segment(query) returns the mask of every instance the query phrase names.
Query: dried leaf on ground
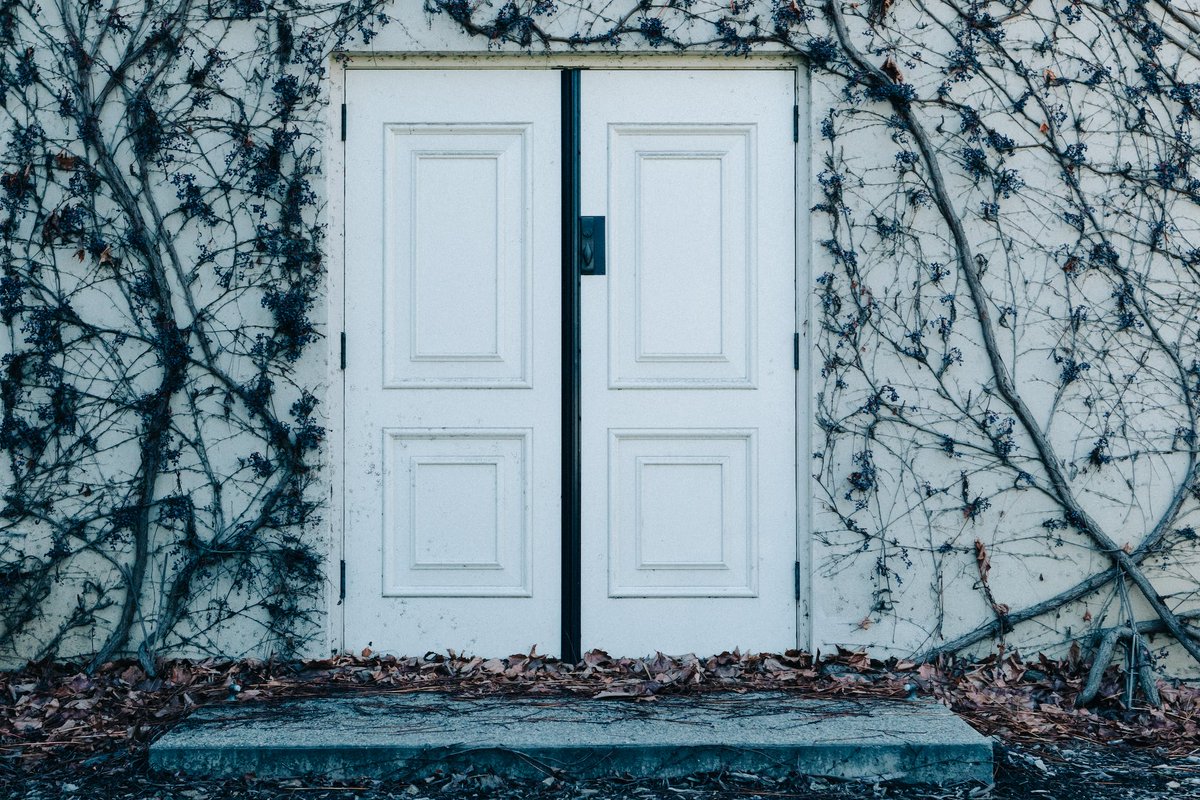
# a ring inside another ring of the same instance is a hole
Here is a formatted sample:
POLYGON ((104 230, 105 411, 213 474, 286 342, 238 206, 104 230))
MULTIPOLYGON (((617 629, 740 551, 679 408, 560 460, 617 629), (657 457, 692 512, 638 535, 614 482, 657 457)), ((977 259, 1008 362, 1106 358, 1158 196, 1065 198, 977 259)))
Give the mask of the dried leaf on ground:
POLYGON ((135 661, 109 663, 90 675, 67 665, 34 664, 20 671, 0 673, 0 747, 31 760, 67 752, 79 756, 123 747, 138 749, 199 706, 345 693, 450 691, 465 696, 559 694, 625 701, 703 692, 780 690, 813 696, 905 698, 912 688, 952 708, 981 732, 1027 743, 1062 741, 1112 742, 1159 746, 1172 753, 1187 753, 1200 749, 1200 687, 1159 681, 1163 709, 1126 709, 1120 703, 1126 674, 1116 665, 1105 673, 1096 707, 1076 710, 1075 702, 1087 678, 1088 666, 1077 657, 1023 661, 1014 651, 975 662, 948 659, 929 664, 872 659, 866 652, 842 649, 821 659, 800 651, 771 654, 728 652, 708 657, 655 655, 645 658, 615 658, 601 651, 588 652, 578 665, 530 652, 495 659, 429 653, 422 657, 341 655, 317 661, 164 661, 150 677, 135 661))

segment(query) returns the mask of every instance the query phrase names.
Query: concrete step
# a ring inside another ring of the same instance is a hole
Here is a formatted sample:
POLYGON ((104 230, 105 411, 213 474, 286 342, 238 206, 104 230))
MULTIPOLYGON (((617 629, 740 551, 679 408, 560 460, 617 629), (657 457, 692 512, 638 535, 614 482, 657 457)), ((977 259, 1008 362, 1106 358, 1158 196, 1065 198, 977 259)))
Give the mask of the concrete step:
POLYGON ((257 704, 239 703, 201 709, 150 747, 153 768, 218 776, 254 775, 279 778, 318 773, 336 779, 367 777, 411 780, 437 772, 492 771, 502 776, 594 778, 622 774, 665 777, 724 770, 779 776, 792 772, 829 777, 941 784, 992 780, 992 744, 946 708, 930 701, 805 699, 782 693, 717 694, 659 698, 652 702, 580 699, 567 697, 463 699, 441 694, 348 695, 257 704))

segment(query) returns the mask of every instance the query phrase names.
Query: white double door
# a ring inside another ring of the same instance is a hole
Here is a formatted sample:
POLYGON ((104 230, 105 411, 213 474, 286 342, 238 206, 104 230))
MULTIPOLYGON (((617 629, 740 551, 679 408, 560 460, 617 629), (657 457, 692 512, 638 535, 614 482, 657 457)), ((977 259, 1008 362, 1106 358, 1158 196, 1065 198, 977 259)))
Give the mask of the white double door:
POLYGON ((344 445, 343 460, 344 646, 408 653, 453 649, 491 656, 520 651, 559 652, 562 618, 563 460, 577 458, 581 476, 581 645, 623 655, 784 649, 796 645, 796 380, 792 343, 796 325, 793 84, 792 71, 585 70, 581 76, 581 213, 606 217, 607 274, 580 278, 580 452, 564 451, 561 287, 562 110, 560 73, 549 70, 363 70, 347 72, 344 445))

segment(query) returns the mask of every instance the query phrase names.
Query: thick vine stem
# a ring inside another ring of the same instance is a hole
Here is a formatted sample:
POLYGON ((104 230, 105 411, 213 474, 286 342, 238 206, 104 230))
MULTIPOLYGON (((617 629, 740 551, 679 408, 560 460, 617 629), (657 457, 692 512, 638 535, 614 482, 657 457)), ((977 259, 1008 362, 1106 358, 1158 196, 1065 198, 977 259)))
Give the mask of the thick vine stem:
MULTIPOLYGON (((1087 680, 1075 702, 1078 707, 1086 706, 1095 701, 1104 674, 1112 660, 1118 645, 1123 641, 1131 644, 1136 638, 1138 647, 1144 652, 1149 652, 1150 648, 1144 636, 1170 632, 1161 620, 1149 620, 1130 625, 1122 625, 1094 632, 1092 636, 1095 645, 1087 680)), ((1136 665, 1139 681, 1148 702, 1156 707, 1161 704, 1152 665, 1145 661, 1136 665)), ((1189 637, 1200 642, 1200 630, 1188 630, 1189 637)), ((1198 619, 1200 615, 1192 614, 1182 618, 1191 621, 1198 619)))
MULTIPOLYGON (((1190 655, 1200 664, 1200 644, 1191 638, 1176 615, 1168 608, 1158 592, 1126 552, 1111 539, 1076 499, 1063 470, 1061 461, 1028 407, 1016 389, 997 343, 987 297, 969 238, 950 198, 940 166, 938 154, 923 126, 915 117, 909 99, 893 95, 890 101, 894 110, 916 142, 928 175, 928 181, 936 205, 951 233, 955 246, 959 272, 967 284, 980 332, 983 348, 990 364, 996 389, 1017 418, 1037 451, 1041 468, 1045 471, 1058 500, 1083 533, 1092 539, 1096 544, 1136 586, 1167 629, 1190 655)), ((826 0, 826 8, 847 58, 870 79, 882 85, 893 84, 892 78, 869 62, 850 40, 839 0, 826 0)))
MULTIPOLYGON (((176 394, 184 384, 185 364, 173 359, 163 359, 159 383, 152 393, 144 416, 137 491, 134 501, 136 520, 133 526, 134 559, 121 569, 124 586, 122 612, 115 626, 89 663, 88 668, 91 672, 126 649, 131 633, 139 619, 144 584, 149 564, 156 488, 161 475, 165 443, 171 427, 171 407, 176 394)), ((181 335, 173 311, 173 298, 162 257, 152 243, 166 239, 160 226, 151 225, 145 218, 145 204, 154 205, 153 195, 137 194, 129 187, 108 146, 102 139, 99 126, 80 125, 89 159, 98 164, 106 182, 132 229, 132 241, 147 269, 146 274, 154 304, 150 313, 156 334, 169 343, 181 335)), ((101 118, 101 101, 94 97, 87 62, 80 60, 72 88, 80 99, 81 113, 84 117, 101 118)), ((115 75, 124 75, 135 65, 136 51, 131 47, 113 70, 115 75)), ((172 19, 185 18, 191 2, 184 0, 173 10, 172 19)), ((79 31, 68 28, 73 41, 82 42, 84 38, 79 31)), ((71 18, 64 7, 61 12, 65 21, 71 18)), ((153 675, 153 660, 146 660, 147 665, 153 675)))

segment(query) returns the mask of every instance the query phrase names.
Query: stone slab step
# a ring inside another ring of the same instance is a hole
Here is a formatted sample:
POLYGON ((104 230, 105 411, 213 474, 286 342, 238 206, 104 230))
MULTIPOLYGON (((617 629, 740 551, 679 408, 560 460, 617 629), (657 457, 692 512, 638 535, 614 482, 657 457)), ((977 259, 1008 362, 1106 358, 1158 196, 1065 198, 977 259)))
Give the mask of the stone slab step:
POLYGON ((717 694, 660 698, 651 702, 560 697, 463 699, 441 694, 344 695, 256 704, 238 703, 201 709, 152 745, 149 758, 153 768, 218 776, 256 775, 275 779, 317 773, 337 780, 364 777, 412 780, 438 772, 491 771, 501 776, 594 778, 623 774, 665 777, 724 770, 779 776, 792 772, 839 778, 944 784, 971 781, 992 782, 992 744, 946 708, 930 701, 813 699, 781 693, 717 694))

